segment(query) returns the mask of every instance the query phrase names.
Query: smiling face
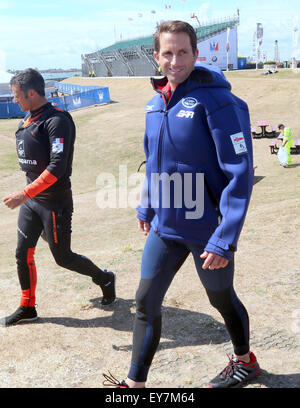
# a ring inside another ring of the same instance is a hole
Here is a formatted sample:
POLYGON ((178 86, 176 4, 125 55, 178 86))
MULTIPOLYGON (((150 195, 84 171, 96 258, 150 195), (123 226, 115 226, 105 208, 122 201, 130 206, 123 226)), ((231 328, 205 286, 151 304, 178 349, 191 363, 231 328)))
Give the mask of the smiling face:
POLYGON ((159 52, 154 52, 154 57, 162 69, 163 73, 167 76, 172 90, 175 90, 176 86, 186 80, 194 69, 194 65, 198 56, 198 51, 197 49, 194 55, 192 48, 189 35, 184 32, 174 33, 164 32, 160 34, 160 47, 159 52))

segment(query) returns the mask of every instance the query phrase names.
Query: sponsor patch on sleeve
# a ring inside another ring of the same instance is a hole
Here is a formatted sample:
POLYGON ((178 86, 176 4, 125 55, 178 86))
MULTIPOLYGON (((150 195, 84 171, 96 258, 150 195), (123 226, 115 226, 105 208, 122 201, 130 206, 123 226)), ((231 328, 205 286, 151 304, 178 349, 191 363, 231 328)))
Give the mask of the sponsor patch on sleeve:
POLYGON ((63 152, 64 140, 63 138, 54 138, 52 144, 52 152, 55 153, 59 153, 63 152))
POLYGON ((239 133, 237 133, 230 136, 236 154, 239 155, 246 153, 247 153, 247 149, 246 144, 243 133, 241 132, 239 133))

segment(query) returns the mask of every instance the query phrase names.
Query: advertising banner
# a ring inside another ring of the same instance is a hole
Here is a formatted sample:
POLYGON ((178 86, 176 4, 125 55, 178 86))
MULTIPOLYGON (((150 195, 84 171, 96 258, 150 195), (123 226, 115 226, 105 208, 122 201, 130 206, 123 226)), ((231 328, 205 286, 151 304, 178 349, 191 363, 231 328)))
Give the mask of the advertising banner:
POLYGON ((237 29, 238 28, 234 27, 229 30, 225 30, 222 32, 212 37, 198 43, 198 47, 199 53, 198 58, 198 62, 202 62, 206 64, 213 65, 217 65, 220 69, 225 70, 227 69, 227 56, 228 58, 228 65, 230 69, 238 69, 238 54, 237 47, 238 49, 237 38, 237 29), (228 55, 226 54, 228 49, 228 55))
MULTIPOLYGON (((55 89, 65 95, 58 97, 49 97, 48 100, 52 105, 64 110, 69 111, 94 105, 109 103, 110 99, 109 88, 100 86, 83 86, 65 83, 55 82, 54 85, 55 89)), ((19 118, 24 117, 27 113, 22 112, 18 104, 14 104, 13 102, 0 102, 0 119, 11 118, 19 118)))

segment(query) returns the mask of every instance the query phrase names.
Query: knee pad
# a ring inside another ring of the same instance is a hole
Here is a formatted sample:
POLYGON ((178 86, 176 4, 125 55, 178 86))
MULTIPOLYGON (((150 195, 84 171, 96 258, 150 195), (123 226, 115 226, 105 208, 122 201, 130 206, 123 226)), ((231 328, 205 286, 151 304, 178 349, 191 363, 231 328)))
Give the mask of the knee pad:
POLYGON ((214 307, 218 310, 224 312, 229 311, 233 309, 232 302, 232 297, 231 288, 221 291, 213 291, 206 289, 207 294, 211 305, 214 307))
POLYGON ((140 312, 145 313, 145 306, 147 295, 151 285, 152 280, 150 279, 141 279, 139 286, 137 290, 135 299, 136 301, 136 310, 140 312))
POLYGON ((151 292, 153 280, 151 279, 141 279, 139 287, 136 293, 136 311, 139 316, 143 315, 146 316, 146 314, 153 317, 161 315, 161 304, 160 300, 155 297, 151 295, 150 291, 151 292))

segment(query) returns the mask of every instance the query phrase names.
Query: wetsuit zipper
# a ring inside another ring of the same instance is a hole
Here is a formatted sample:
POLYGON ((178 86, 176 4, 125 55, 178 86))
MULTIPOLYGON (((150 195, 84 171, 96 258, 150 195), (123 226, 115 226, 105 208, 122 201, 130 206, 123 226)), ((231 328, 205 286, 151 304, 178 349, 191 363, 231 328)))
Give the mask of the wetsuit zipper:
POLYGON ((162 146, 163 136, 164 132, 163 131, 165 123, 166 115, 167 117, 168 110, 164 111, 163 110, 164 114, 160 130, 158 146, 158 172, 160 175, 161 171, 161 154, 162 146))

